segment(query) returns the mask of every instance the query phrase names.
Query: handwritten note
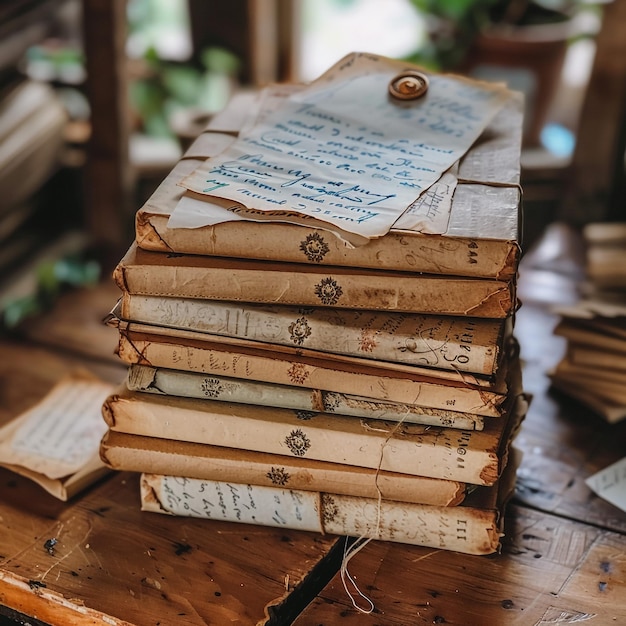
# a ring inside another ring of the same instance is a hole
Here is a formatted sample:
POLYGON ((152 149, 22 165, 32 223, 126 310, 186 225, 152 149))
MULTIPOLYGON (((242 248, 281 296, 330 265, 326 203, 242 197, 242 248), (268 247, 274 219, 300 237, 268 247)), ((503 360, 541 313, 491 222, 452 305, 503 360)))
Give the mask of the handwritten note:
POLYGON ((466 152, 508 98, 507 90, 455 77, 432 75, 427 95, 415 101, 397 102, 390 99, 387 92, 388 83, 400 71, 406 69, 406 64, 371 55, 351 54, 314 84, 282 99, 282 104, 272 112, 262 116, 220 155, 209 159, 181 184, 203 197, 232 200, 248 208, 288 220, 296 216, 322 221, 342 230, 368 238, 384 235, 408 207, 466 152))
POLYGON ((107 428, 101 414, 101 407, 106 397, 111 391, 111 386, 96 380, 69 378, 59 383, 41 402, 0 431, 0 447, 3 462, 21 466, 53 478, 59 478, 76 472, 93 457, 98 455, 99 443, 107 428))
POLYGON ((233 483, 201 480, 181 477, 143 475, 141 485, 143 510, 151 510, 147 494, 155 494, 160 502, 160 506, 172 514, 268 526, 291 528, 312 531, 323 532, 320 517, 320 497, 318 493, 233 483))
POLYGON ((611 465, 590 477, 585 482, 596 494, 622 510, 626 512, 626 457, 611 465))

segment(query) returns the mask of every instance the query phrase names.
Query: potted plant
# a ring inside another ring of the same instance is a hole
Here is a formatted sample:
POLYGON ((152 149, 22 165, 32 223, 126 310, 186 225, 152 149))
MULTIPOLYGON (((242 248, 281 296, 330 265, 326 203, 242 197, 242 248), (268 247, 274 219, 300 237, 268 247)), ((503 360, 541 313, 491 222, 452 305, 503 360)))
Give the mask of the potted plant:
POLYGON ((557 88, 568 44, 575 33, 574 22, 580 3, 572 0, 469 0, 410 0, 424 17, 427 25, 427 41, 410 59, 443 71, 457 71, 488 79, 505 80, 514 88, 524 91, 527 98, 526 126, 524 138, 527 145, 538 144, 550 103, 557 88))

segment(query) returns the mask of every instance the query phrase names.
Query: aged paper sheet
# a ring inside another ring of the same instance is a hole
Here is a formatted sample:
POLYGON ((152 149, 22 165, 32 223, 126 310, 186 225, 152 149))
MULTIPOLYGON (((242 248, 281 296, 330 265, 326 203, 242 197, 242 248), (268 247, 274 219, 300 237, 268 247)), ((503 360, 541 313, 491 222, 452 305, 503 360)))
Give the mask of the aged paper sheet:
MULTIPOLYGON (((181 183, 196 197, 247 217, 291 221, 318 226, 320 221, 332 227, 367 239, 384 235, 411 205, 463 156, 511 95, 504 88, 444 75, 431 75, 427 94, 418 100, 406 102, 394 101, 386 92, 390 80, 407 66, 403 63, 371 55, 353 54, 345 58, 314 83, 285 97, 269 96, 265 109, 223 153, 209 159, 181 183)), ((181 221, 180 210, 203 211, 185 199, 173 214, 169 227, 193 226, 190 222, 181 221)), ((438 224, 432 227, 439 232, 443 226, 438 224)))

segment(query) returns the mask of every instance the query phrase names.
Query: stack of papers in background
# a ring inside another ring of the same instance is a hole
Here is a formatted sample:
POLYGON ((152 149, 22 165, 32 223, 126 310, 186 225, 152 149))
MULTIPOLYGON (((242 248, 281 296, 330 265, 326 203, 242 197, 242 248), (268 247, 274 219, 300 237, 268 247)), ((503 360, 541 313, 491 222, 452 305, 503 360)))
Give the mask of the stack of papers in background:
POLYGON ((519 251, 519 160, 522 119, 518 97, 466 81, 433 76, 424 104, 401 105, 388 101, 387 84, 405 65, 359 53, 343 61, 306 90, 276 89, 257 99, 240 98, 212 122, 136 216, 136 240, 113 274, 123 294, 109 321, 119 329, 119 355, 129 366, 128 384, 106 400, 103 411, 109 430, 101 445, 102 457, 112 468, 142 472, 142 506, 146 510, 382 539, 478 554, 494 553, 500 545, 503 506, 513 490, 515 471, 510 444, 527 409, 513 333, 519 251), (435 136, 393 137, 393 122, 420 111, 435 136), (369 102, 366 92, 383 87, 369 126, 358 119, 369 102), (387 187, 420 198, 399 210, 388 201, 387 187), (416 181, 423 170, 433 179, 421 195, 416 181), (351 108, 340 96, 347 87, 351 108))
POLYGON ((586 245, 586 268, 587 282, 584 286, 585 298, 574 306, 558 309, 561 319, 554 332, 567 339, 567 353, 551 374, 552 383, 558 389, 580 401, 610 422, 616 422, 626 417, 626 224, 612 223, 587 224, 583 232, 586 245))

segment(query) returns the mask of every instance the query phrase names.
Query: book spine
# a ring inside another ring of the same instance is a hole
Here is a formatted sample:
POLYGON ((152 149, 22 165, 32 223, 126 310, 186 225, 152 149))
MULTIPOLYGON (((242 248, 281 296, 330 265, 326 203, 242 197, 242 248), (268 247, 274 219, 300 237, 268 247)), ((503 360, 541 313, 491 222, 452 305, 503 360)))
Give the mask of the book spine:
POLYGON ((303 412, 321 412, 399 422, 403 422, 470 430, 483 430, 484 418, 478 415, 378 400, 316 389, 311 389, 218 376, 158 368, 141 365, 130 365, 128 374, 127 385, 130 390, 185 397, 285 408, 303 412))
POLYGON ((149 265, 119 263, 114 272, 114 278, 121 290, 132 294, 239 302, 389 311, 500 319, 506 318, 513 312, 515 299, 513 282, 453 277, 439 277, 430 275, 390 273, 384 276, 379 273, 332 272, 310 268, 305 273, 293 265, 277 269, 275 264, 270 267, 255 267, 254 262, 246 266, 241 262, 232 266, 218 264, 209 266, 175 264, 149 265))
POLYGON ((280 354, 270 355, 256 354, 218 344, 194 344, 177 341, 175 337, 165 338, 133 333, 120 328, 119 355, 124 362, 221 376, 331 391, 375 399, 423 406, 431 408, 457 411, 487 416, 499 416, 506 394, 463 386, 441 385, 435 383, 418 381, 409 378, 374 375, 358 369, 339 369, 335 367, 325 367, 302 360, 292 359, 280 354))
POLYGON ((458 507, 437 507, 332 494, 291 490, 245 484, 198 480, 160 475, 143 475, 141 481, 141 501, 143 510, 200 518, 296 529, 322 533, 357 536, 474 554, 489 554, 498 550, 500 533, 497 511, 458 507))
POLYGON ((515 242, 461 237, 425 236, 408 232, 391 232, 382 239, 370 241, 367 245, 348 249, 340 239, 325 231, 302 226, 276 223, 263 224, 260 238, 258 223, 237 221, 192 229, 171 229, 167 227, 168 215, 156 214, 146 209, 138 212, 136 222, 136 240, 142 249, 159 252, 168 252, 302 263, 319 266, 343 266, 448 275, 509 280, 515 277, 520 254, 519 247, 515 242))
POLYGON ((398 424, 322 414, 312 415, 304 419, 291 410, 245 405, 126 392, 109 397, 103 406, 103 416, 111 430, 133 434, 299 457, 421 476, 485 485, 493 484, 499 475, 501 460, 498 455, 501 433, 457 430, 409 424, 398 424))
POLYGON ((503 322, 494 320, 421 315, 405 313, 378 313, 367 311, 281 307, 244 306, 228 302, 132 295, 125 292, 121 304, 121 315, 124 319, 173 328, 180 328, 230 337, 234 337, 374 360, 408 364, 417 366, 490 375, 495 372, 503 330, 503 322))
POLYGON ((100 451, 101 457, 108 467, 116 470, 189 477, 198 479, 251 484, 309 491, 323 491, 377 499, 379 494, 385 499, 441 506, 456 506, 462 502, 466 493, 466 483, 373 470, 338 464, 200 444, 170 441, 164 442, 150 438, 109 431, 102 440, 100 451))

